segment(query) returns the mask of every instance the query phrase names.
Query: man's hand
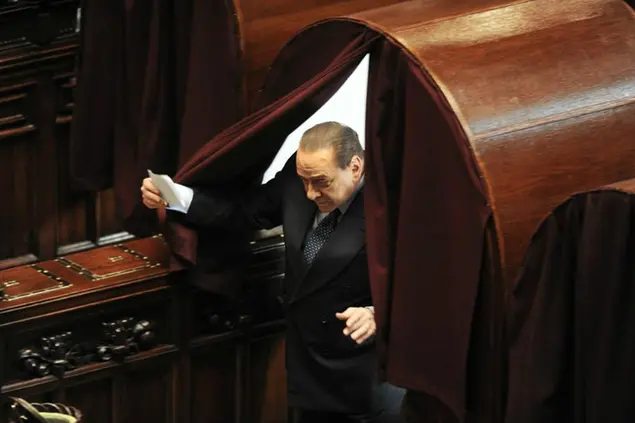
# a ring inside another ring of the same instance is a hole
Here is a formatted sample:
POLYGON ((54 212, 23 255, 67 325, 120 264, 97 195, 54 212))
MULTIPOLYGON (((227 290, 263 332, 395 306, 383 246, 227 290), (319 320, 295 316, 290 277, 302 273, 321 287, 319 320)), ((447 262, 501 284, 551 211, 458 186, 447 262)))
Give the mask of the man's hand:
POLYGON ((349 307, 344 312, 336 313, 336 317, 340 320, 346 321, 346 326, 343 331, 344 335, 349 336, 356 342, 360 344, 364 342, 376 333, 376 325, 373 312, 367 308, 361 307, 349 307))
POLYGON ((164 207, 168 205, 160 196, 160 192, 152 182, 150 177, 144 179, 142 185, 140 189, 142 194, 142 201, 145 206, 151 209, 154 209, 164 207))

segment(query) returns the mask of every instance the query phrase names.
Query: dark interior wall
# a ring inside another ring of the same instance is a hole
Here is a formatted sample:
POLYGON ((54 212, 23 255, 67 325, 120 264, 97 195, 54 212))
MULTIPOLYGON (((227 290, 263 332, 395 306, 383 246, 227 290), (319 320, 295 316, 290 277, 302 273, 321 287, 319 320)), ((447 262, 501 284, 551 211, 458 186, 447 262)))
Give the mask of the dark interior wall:
POLYGON ((117 220, 112 193, 107 192, 97 193, 71 193, 68 160, 69 132, 73 109, 73 94, 78 38, 76 31, 77 0, 53 0, 45 2, 0 1, 0 194, 4 204, 0 211, 0 268, 10 267, 16 264, 51 258, 74 250, 88 247, 111 240, 117 239, 120 226, 117 220))

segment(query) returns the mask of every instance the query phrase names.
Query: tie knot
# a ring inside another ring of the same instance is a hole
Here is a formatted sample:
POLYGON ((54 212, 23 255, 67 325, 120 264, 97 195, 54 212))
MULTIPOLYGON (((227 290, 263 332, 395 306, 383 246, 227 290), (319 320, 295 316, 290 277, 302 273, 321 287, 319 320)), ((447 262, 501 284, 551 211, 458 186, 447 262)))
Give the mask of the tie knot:
POLYGON ((338 218, 341 213, 339 209, 337 207, 336 209, 329 213, 323 220, 324 220, 324 224, 328 224, 326 223, 332 224, 336 222, 338 218))

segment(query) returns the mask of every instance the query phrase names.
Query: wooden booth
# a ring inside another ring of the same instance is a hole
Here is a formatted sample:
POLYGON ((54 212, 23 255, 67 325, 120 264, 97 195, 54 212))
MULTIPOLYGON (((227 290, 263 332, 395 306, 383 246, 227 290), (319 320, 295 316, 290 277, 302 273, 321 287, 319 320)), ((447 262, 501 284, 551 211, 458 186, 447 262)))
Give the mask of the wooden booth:
POLYGON ((520 274, 510 293, 508 312, 508 334, 509 362, 506 422, 526 423, 630 421, 635 418, 631 404, 634 374, 631 358, 635 339, 632 327, 635 320, 633 286, 635 279, 635 263, 632 258, 635 247, 635 178, 575 194, 560 204, 545 217, 532 237, 520 274))
MULTIPOLYGON (((0 192, 7 203, 0 213, 0 381, 3 397, 18 396, 30 400, 76 404, 89 422, 281 422, 287 420, 282 327, 276 289, 282 276, 282 240, 280 232, 255 234, 246 290, 239 305, 185 286, 183 273, 170 274, 166 264, 168 251, 161 236, 136 239, 124 222, 126 190, 132 186, 136 203, 138 184, 113 180, 118 169, 147 169, 153 157, 143 156, 136 163, 124 162, 133 139, 148 140, 148 105, 180 103, 178 109, 161 112, 171 134, 188 140, 184 158, 218 131, 241 117, 246 111, 246 92, 253 97, 263 74, 287 36, 317 19, 391 3, 387 0, 333 0, 314 2, 242 2, 240 11, 233 1, 140 1, 84 0, 0 1, 0 192), (221 91, 234 101, 209 108, 205 101, 221 91), (207 78, 210 65, 219 72, 216 78, 207 78), (212 115, 197 115, 201 109, 212 115), (128 78, 120 79, 124 68, 128 78), (158 88, 165 81, 166 91, 158 88)), ((137 149, 163 155, 145 145, 137 149)), ((155 170, 173 172, 177 169, 158 166, 155 170)))
MULTIPOLYGON (((557 3, 543 1, 411 1, 315 23, 289 40, 274 62, 258 100, 265 107, 250 122, 237 125, 208 144, 196 161, 186 164, 178 174, 184 181, 226 181, 231 178, 203 171, 206 162, 211 168, 227 164, 215 143, 227 150, 258 151, 270 127, 294 126, 321 104, 323 95, 366 54, 371 54, 366 126, 369 178, 365 187, 367 215, 375 217, 367 226, 368 249, 383 350, 382 369, 394 384, 436 396, 460 418, 486 422, 501 421, 505 394, 504 296, 518 276, 529 241, 543 219, 570 195, 635 176, 635 120, 631 119, 635 110, 635 23, 632 11, 623 1, 573 0, 557 3), (308 53, 311 47, 328 38, 330 52, 308 53), (417 281, 424 274, 427 283, 417 281)), ((259 151, 262 158, 273 153, 259 151)))
MULTIPOLYGON (((635 24, 632 10, 619 0, 516 1, 490 0, 418 0, 357 12, 395 2, 378 1, 289 2, 286 15, 271 3, 245 1, 227 25, 240 25, 240 82, 230 89, 253 100, 256 112, 239 121, 246 111, 241 105, 209 127, 188 132, 196 114, 208 99, 189 97, 197 86, 185 87, 180 76, 201 71, 190 54, 187 67, 159 77, 170 89, 143 97, 179 107, 162 109, 170 125, 155 130, 153 108, 144 111, 122 134, 133 140, 140 134, 173 134, 181 153, 123 142, 119 151, 152 152, 156 156, 114 155, 110 164, 94 159, 96 149, 110 150, 111 145, 80 130, 69 144, 69 125, 80 110, 90 110, 92 96, 72 98, 78 41, 75 31, 76 1, 0 3, 0 78, 0 191, 7 200, 0 221, 1 298, 0 307, 0 379, 4 395, 67 403, 81 409, 87 422, 286 422, 282 317, 276 293, 284 271, 282 233, 258 233, 250 245, 251 260, 239 302, 188 286, 185 272, 169 273, 167 235, 133 240, 117 216, 113 191, 125 213, 138 206, 138 184, 105 177, 106 164, 136 180, 152 165, 186 182, 198 178, 189 154, 253 150, 242 165, 264 168, 278 147, 266 131, 291 131, 321 105, 365 55, 371 54, 368 95, 367 146, 369 169, 367 195, 368 248, 371 268, 386 265, 390 273, 373 272, 373 290, 377 300, 383 371, 394 384, 438 397, 458 418, 487 423, 502 422, 505 391, 504 296, 517 277, 532 235, 546 215, 573 193, 635 177, 635 24), (71 168, 81 174, 89 191, 70 190, 71 168), (427 275, 414 283, 413 274, 427 275), (288 40, 266 71, 284 40, 288 40)), ((111 128, 102 114, 82 119, 83 129, 111 128)), ((239 168, 221 160, 227 174, 209 176, 229 183, 239 168)), ((126 82, 145 89, 154 86, 142 78, 126 82)), ((193 5, 186 16, 197 16, 193 5)), ((80 69, 88 67, 83 54, 80 69)))

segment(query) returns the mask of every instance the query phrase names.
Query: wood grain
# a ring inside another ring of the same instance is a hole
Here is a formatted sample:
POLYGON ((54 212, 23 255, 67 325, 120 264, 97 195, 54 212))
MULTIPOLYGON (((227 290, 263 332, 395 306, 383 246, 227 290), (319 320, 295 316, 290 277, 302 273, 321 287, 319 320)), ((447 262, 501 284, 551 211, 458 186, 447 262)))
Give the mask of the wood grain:
POLYGON ((239 17, 240 35, 243 48, 243 58, 245 73, 248 104, 252 104, 255 94, 260 89, 267 71, 277 54, 286 42, 302 28, 323 19, 346 15, 391 4, 399 3, 406 0, 277 0, 271 1, 249 0, 233 0, 239 17))

